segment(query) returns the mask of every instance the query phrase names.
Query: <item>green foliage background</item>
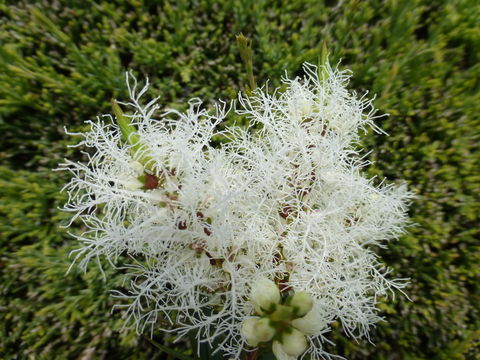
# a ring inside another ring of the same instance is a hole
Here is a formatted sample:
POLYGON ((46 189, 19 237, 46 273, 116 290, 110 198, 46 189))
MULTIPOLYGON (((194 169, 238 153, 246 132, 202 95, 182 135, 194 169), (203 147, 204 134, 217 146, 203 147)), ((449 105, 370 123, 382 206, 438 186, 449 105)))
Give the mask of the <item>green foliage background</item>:
MULTIPOLYGON (((51 171, 64 157, 78 156, 67 145, 76 142, 64 134, 64 125, 72 131, 84 130, 83 121, 110 110, 110 97, 125 98, 124 71, 131 68, 137 76, 150 75, 153 95, 161 94, 163 105, 181 108, 186 99, 196 96, 206 99, 232 98, 247 80, 235 43, 235 34, 242 32, 253 39, 255 70, 259 84, 270 78, 275 86, 286 69, 291 75, 300 74, 302 61, 317 62, 322 39, 327 41, 333 65, 342 59, 340 67, 353 69, 352 89, 378 94, 374 105, 391 116, 378 122, 391 136, 366 135, 363 145, 374 150, 369 158, 375 161, 368 173, 393 180, 404 179, 418 196, 410 210, 415 227, 381 255, 397 276, 412 278, 407 291, 412 301, 400 295, 380 306, 387 320, 372 331, 374 346, 366 341, 357 344, 343 335, 338 325, 329 336, 338 346, 326 346, 334 353, 353 359, 480 359, 480 248, 479 244, 480 140, 480 2, 476 0, 388 0, 384 1, 254 0, 229 1, 191 0, 148 1, 132 0, 98 1, 86 0, 0 1, 0 359, 151 359, 167 357, 145 338, 123 329, 123 312, 111 310, 114 301, 106 290, 123 285, 119 276, 108 272, 105 282, 94 263, 85 275, 74 270, 66 275, 71 260, 67 255, 77 244, 59 225, 65 224, 68 216, 57 209, 66 199, 59 191, 67 175, 51 171)), ((188 343, 173 345, 171 337, 155 333, 156 341, 189 355, 188 343)))

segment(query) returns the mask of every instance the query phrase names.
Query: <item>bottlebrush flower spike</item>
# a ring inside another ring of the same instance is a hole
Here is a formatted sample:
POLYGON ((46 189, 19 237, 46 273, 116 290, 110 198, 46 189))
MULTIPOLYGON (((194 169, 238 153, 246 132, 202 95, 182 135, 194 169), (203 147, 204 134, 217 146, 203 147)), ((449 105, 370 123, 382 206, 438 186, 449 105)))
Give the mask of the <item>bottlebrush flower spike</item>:
POLYGON ((332 70, 328 64, 322 67, 320 80, 315 66, 304 64, 304 78, 284 79, 286 91, 269 93, 266 88, 257 89, 249 96, 240 95, 235 113, 248 118, 259 130, 230 127, 220 133, 231 140, 221 147, 213 148, 210 139, 221 132, 217 128, 229 112, 224 104, 210 112, 204 109, 199 99, 190 100, 186 113, 170 110, 157 117, 156 98, 142 106, 142 97, 148 85, 138 91, 136 80, 126 76, 131 101, 114 105, 117 121, 109 115, 94 121, 78 146, 91 148, 86 164, 67 160, 60 168, 73 174, 65 189, 69 197, 64 209, 73 213, 72 220, 80 219, 87 229, 78 239, 81 244, 76 257, 83 270, 91 258, 104 257, 114 266, 124 266, 131 280, 128 292, 114 291, 115 296, 129 301, 126 309, 138 332, 157 329, 176 332, 181 337, 194 330, 199 341, 215 345, 214 351, 236 359, 259 343, 271 345, 279 358, 294 358, 306 352, 314 359, 329 358, 321 345, 332 321, 340 321, 346 333, 356 338, 368 335, 368 328, 380 319, 375 308, 379 298, 404 286, 404 281, 387 279, 388 272, 375 254, 375 249, 403 232, 410 193, 402 186, 377 184, 361 175, 361 168, 369 164, 358 155, 359 131, 370 127, 380 132, 373 122, 376 116, 371 101, 346 90, 349 72, 332 70))

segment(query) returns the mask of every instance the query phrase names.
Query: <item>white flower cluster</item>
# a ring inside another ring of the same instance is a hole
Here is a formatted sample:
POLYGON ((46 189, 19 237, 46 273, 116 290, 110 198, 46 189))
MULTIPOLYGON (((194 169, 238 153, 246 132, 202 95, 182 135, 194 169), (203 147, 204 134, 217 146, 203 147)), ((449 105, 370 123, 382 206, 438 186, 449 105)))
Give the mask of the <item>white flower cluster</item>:
POLYGON ((324 66, 325 77, 319 78, 316 67, 306 64, 304 78, 284 79, 284 90, 271 93, 266 88, 258 89, 249 97, 239 96, 236 115, 247 117, 251 126, 247 128, 234 127, 217 130, 229 111, 224 104, 211 112, 203 109, 199 100, 191 100, 187 112, 167 111, 157 118, 156 99, 143 106, 140 101, 148 85, 138 91, 136 81, 127 79, 131 100, 121 105, 133 115, 124 115, 115 103, 117 126, 112 116, 90 123, 91 127, 78 146, 91 148, 86 164, 67 160, 61 167, 74 175, 66 187, 69 199, 65 209, 74 213, 72 220, 80 218, 87 230, 76 237, 83 243, 76 256, 82 268, 93 258, 104 257, 114 266, 120 258, 131 259, 121 270, 130 276, 128 293, 115 292, 116 296, 128 299, 127 311, 141 333, 147 328, 178 332, 179 337, 196 330, 198 342, 215 343, 215 349, 237 360, 243 351, 253 351, 258 344, 272 346, 277 359, 293 359, 302 354, 310 354, 312 359, 329 358, 322 346, 331 323, 338 320, 347 334, 355 337, 368 336, 369 326, 380 320, 376 307, 377 301, 389 291, 403 286, 405 282, 388 280, 386 273, 374 250, 403 231, 409 195, 405 188, 381 184, 376 186, 359 172, 367 163, 358 154, 358 131, 370 127, 378 131, 372 122, 375 117, 371 101, 346 91, 349 74, 324 66), (212 147, 211 140, 216 134, 230 139, 222 146, 212 147))

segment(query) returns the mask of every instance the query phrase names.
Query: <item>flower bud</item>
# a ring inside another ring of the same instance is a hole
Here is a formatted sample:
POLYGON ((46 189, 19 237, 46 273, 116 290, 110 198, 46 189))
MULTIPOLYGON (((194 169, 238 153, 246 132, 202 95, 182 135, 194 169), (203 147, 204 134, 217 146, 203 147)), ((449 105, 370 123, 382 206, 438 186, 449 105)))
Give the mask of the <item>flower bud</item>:
POLYGON ((273 281, 263 278, 256 281, 252 288, 251 292, 250 299, 255 306, 255 310, 260 314, 272 308, 272 305, 278 304, 280 301, 280 293, 278 287, 273 281))
POLYGON ((273 328, 270 324, 270 319, 268 318, 260 318, 262 319, 258 320, 254 326, 254 332, 259 342, 267 342, 271 340, 275 334, 275 328, 273 328))
POLYGON ((297 357, 286 354, 281 343, 277 341, 274 341, 272 345, 272 351, 276 359, 277 360, 295 360, 298 358, 297 357))
POLYGON ((294 328, 293 327, 289 333, 284 333, 282 339, 282 347, 284 351, 287 355, 294 356, 300 356, 307 348, 307 342, 305 336, 301 332, 294 328))
POLYGON ((301 317, 307 314, 311 310, 313 306, 313 302, 312 298, 307 292, 303 291, 299 291, 294 294, 291 301, 291 306, 295 309, 297 317, 301 317))
POLYGON ((249 318, 245 320, 244 321, 241 328, 240 332, 243 338, 246 340, 247 344, 254 347, 258 345, 259 341, 257 338, 255 328, 255 326, 260 318, 256 317, 254 318, 249 318))
POLYGON ((314 310, 308 312, 304 317, 296 319, 292 321, 292 325, 306 335, 317 335, 325 328, 327 324, 325 320, 320 313, 321 312, 314 310))
POLYGON ((292 307, 284 305, 277 305, 275 310, 271 315, 272 320, 277 321, 288 321, 292 319, 293 317, 293 313, 294 309, 292 307))

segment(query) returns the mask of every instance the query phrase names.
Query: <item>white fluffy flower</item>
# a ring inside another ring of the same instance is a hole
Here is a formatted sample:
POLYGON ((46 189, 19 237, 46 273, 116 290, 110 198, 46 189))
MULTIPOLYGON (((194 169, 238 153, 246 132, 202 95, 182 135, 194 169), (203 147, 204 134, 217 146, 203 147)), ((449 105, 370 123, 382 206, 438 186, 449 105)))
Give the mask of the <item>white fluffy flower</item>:
POLYGON ((379 298, 394 288, 401 288, 403 283, 386 279, 387 272, 375 254, 375 247, 401 234, 406 218, 406 203, 410 195, 405 188, 382 184, 378 186, 361 174, 360 169, 368 163, 360 158, 357 147, 359 130, 373 127, 374 110, 369 100, 357 97, 346 89, 348 74, 325 67, 328 77, 319 80, 316 67, 306 64, 304 78, 285 79, 286 91, 270 93, 258 88, 251 97, 240 96, 236 113, 249 119, 257 130, 232 127, 220 133, 231 140, 222 147, 212 148, 211 141, 228 112, 225 106, 217 106, 213 112, 203 109, 198 98, 191 101, 185 114, 170 109, 157 119, 156 99, 142 106, 141 98, 148 86, 138 91, 136 81, 128 81, 131 100, 123 104, 134 132, 126 136, 109 115, 90 124, 92 129, 84 134, 79 146, 90 148, 87 163, 67 161, 60 167, 71 172, 72 178, 65 188, 70 199, 64 209, 73 213, 72 221, 79 217, 88 230, 78 237, 82 244, 77 256, 83 269, 91 258, 105 256, 114 267, 119 258, 136 260, 124 266, 131 277, 129 292, 115 295, 130 300, 127 309, 139 332, 152 328, 174 329, 180 337, 195 330, 201 342, 216 343, 216 350, 237 360, 247 345, 273 339, 272 329, 266 319, 258 330, 259 320, 251 315, 263 315, 271 304, 278 304, 277 311, 293 328, 273 342, 273 350, 293 359, 306 349, 313 360, 328 357, 322 348, 323 335, 332 321, 340 320, 346 333, 355 337, 368 336, 368 327, 378 321, 376 305, 379 298), (299 311, 297 318, 290 318, 288 303, 290 295, 299 311))

